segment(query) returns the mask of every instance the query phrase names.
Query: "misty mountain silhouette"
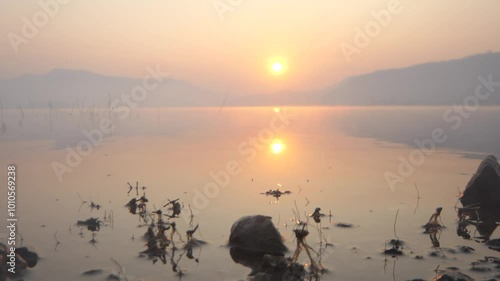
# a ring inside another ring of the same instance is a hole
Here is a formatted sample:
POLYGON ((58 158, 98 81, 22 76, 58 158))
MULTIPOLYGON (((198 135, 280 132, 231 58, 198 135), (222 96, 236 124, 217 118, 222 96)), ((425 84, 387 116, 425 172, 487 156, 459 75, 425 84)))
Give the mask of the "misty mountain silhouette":
MULTIPOLYGON (((500 82, 500 53, 485 53, 454 60, 421 64, 405 68, 376 71, 372 73, 351 77, 332 87, 325 90, 321 103, 327 105, 445 105, 462 104, 466 97, 475 93, 476 86, 480 83, 478 79, 480 75, 486 78, 491 74, 493 81, 500 82)), ((494 94, 483 104, 492 105, 500 105, 500 94, 494 94)))
MULTIPOLYGON (((307 92, 281 91, 283 92, 237 96, 202 89, 184 81, 165 78, 158 88, 149 92, 147 98, 138 105, 142 107, 217 106, 265 106, 298 105, 447 105, 460 104, 469 95, 473 95, 476 87, 479 83, 478 76, 487 77, 492 74, 492 81, 500 81, 500 54, 491 52, 448 61, 427 63, 398 69, 382 70, 367 74, 350 77, 331 87, 321 90, 314 90, 307 92)), ((22 106, 26 108, 37 107, 48 107, 50 102, 54 107, 74 107, 77 103, 89 106, 97 105, 104 106, 108 103, 110 98, 115 99, 123 95, 129 95, 134 87, 142 84, 142 79, 107 76, 81 70, 56 69, 44 75, 25 75, 9 80, 0 80, 0 94, 4 107, 11 108, 22 106)), ((500 95, 493 94, 484 104, 489 105, 500 105, 500 95)))

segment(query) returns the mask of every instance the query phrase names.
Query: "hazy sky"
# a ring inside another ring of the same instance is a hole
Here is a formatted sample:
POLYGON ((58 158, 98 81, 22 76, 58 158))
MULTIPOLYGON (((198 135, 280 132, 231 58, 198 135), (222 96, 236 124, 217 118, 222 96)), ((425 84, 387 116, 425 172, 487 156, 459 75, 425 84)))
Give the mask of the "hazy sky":
POLYGON ((307 1, 287 0, 195 0, 187 1, 159 0, 138 1, 124 0, 60 0, 57 9, 45 24, 41 3, 58 3, 53 0, 29 1, 2 1, 0 11, 2 39, 0 43, 0 78, 9 78, 28 73, 43 74, 55 68, 84 69, 103 74, 142 77, 146 66, 158 64, 175 78, 185 80, 204 88, 220 91, 237 92, 267 92, 285 89, 301 90, 322 88, 333 84, 350 75, 364 73, 379 69, 399 67, 431 61, 457 58, 490 50, 500 52, 500 0, 439 0, 398 1, 390 0, 355 1, 351 0, 311 0, 307 1), (356 28, 364 29, 374 18, 371 11, 378 12, 397 2, 401 5, 397 14, 391 14, 391 19, 368 37, 370 41, 366 46, 355 45, 356 28), (275 57, 285 64, 286 72, 281 75, 270 74, 269 64, 275 57), (40 26, 31 39, 23 35, 24 18, 40 26), (347 60, 340 47, 344 43, 356 47, 359 52, 351 56, 351 63, 347 60), (11 43, 12 32, 24 40, 19 46, 17 55, 11 43), (232 8, 224 13, 215 11, 214 3, 222 9, 225 5, 232 8))

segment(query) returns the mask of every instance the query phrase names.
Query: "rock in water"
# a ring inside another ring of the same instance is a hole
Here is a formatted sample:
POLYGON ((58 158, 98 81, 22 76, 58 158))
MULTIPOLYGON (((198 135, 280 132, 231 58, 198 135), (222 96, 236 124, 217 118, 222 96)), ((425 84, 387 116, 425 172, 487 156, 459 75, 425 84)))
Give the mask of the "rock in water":
POLYGON ((38 260, 39 258, 37 253, 33 250, 26 247, 21 247, 23 248, 17 248, 16 250, 16 254, 22 258, 26 263, 29 268, 35 267, 38 262, 38 260))
POLYGON ((494 156, 490 155, 481 162, 476 172, 467 185, 463 195, 460 199, 463 206, 480 203, 482 208, 494 208, 500 205, 500 165, 494 156))
POLYGON ((32 250, 26 247, 17 248, 15 254, 15 265, 16 267, 15 274, 11 274, 7 272, 8 268, 7 260, 8 261, 10 260, 8 256, 8 250, 7 246, 0 242, 0 281, 5 281, 7 275, 18 276, 24 272, 28 268, 32 268, 37 264, 38 260, 38 254, 32 250))
POLYGON ((6 265, 7 261, 6 252, 7 252, 6 247, 4 244, 0 243, 0 281, 5 281, 6 279, 7 273, 7 269, 6 265))
POLYGON ((283 255, 287 250, 286 246, 283 243, 282 237, 275 227, 271 220, 271 217, 260 215, 253 216, 246 216, 241 218, 232 225, 229 243, 231 247, 238 247, 245 250, 276 255, 283 255))
POLYGON ((437 281, 474 281, 476 280, 458 271, 454 270, 447 270, 439 275, 432 280, 437 281))

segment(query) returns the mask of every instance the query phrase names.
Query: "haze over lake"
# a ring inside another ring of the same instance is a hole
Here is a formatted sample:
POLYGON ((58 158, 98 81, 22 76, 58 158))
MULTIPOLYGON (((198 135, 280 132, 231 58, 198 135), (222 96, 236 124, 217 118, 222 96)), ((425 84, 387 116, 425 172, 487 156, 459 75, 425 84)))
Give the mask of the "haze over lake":
POLYGON ((0 281, 158 281, 163 280, 252 281, 405 280, 422 281, 496 280, 500 278, 500 236, 497 230, 500 220, 500 26, 498 19, 500 0, 466 0, 278 1, 208 0, 186 1, 99 1, 39 0, 35 1, 1 1, 0 12, 0 168, 0 281))

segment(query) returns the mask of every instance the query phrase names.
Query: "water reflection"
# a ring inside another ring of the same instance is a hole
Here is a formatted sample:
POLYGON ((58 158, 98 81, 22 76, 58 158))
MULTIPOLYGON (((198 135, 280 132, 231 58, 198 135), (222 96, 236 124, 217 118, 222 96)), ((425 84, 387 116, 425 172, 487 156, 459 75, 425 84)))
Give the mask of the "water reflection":
POLYGON ((367 108, 361 107, 359 108, 352 108, 345 114, 341 116, 340 123, 338 116, 333 116, 326 121, 332 125, 341 124, 341 130, 350 135, 359 137, 370 138, 402 144, 421 149, 423 143, 430 139, 432 131, 437 128, 443 129, 447 137, 446 141, 442 143, 434 143, 435 147, 460 151, 464 157, 480 159, 489 154, 500 154, 498 143, 500 136, 500 123, 496 122, 499 111, 497 107, 481 107, 456 129, 442 115, 450 108, 444 107, 423 107, 367 108), (411 125, 407 120, 412 120, 411 125), (401 118, 402 114, 406 118, 401 118))
MULTIPOLYGON (((314 111, 306 111, 287 131, 286 141, 291 149, 277 157, 264 149, 253 162, 246 163, 237 151, 238 144, 267 124, 269 117, 256 110, 247 112, 225 111, 227 120, 217 112, 204 114, 205 110, 189 111, 162 111, 162 123, 154 122, 141 110, 140 123, 131 118, 118 127, 112 140, 105 142, 59 187, 49 165, 51 160, 64 160, 64 151, 53 150, 28 141, 36 137, 51 139, 64 146, 81 140, 81 128, 93 128, 82 120, 80 127, 70 122, 64 127, 61 119, 78 122, 60 112, 54 115, 54 134, 48 135, 48 114, 40 113, 33 119, 32 110, 26 110, 26 117, 22 129, 18 126, 19 110, 11 121, 5 120, 9 130, 0 142, 6 155, 12 153, 16 161, 34 181, 25 183, 26 192, 32 192, 36 186, 47 187, 41 198, 51 200, 54 193, 62 199, 55 206, 62 208, 67 204, 74 214, 83 202, 81 219, 102 216, 103 209, 113 208, 120 217, 120 231, 113 231, 113 240, 105 239, 112 234, 104 225, 95 238, 101 251, 121 257, 128 267, 139 261, 135 275, 150 276, 159 272, 170 274, 171 259, 167 256, 168 266, 159 266, 163 262, 159 257, 154 267, 149 259, 140 261, 134 259, 138 252, 146 249, 141 239, 147 227, 136 228, 140 213, 157 224, 159 215, 154 207, 162 209, 164 222, 174 213, 173 203, 163 208, 168 199, 182 198, 180 204, 192 202, 191 186, 201 186, 209 180, 207 172, 221 170, 229 159, 242 160, 243 173, 231 179, 231 183, 210 206, 198 214, 201 224, 194 236, 200 235, 199 230, 213 243, 208 248, 211 258, 202 260, 200 268, 188 257, 199 257, 199 248, 188 249, 180 262, 181 269, 190 271, 189 280, 243 280, 238 264, 218 270, 228 258, 227 252, 216 247, 226 241, 226 236, 221 236, 234 217, 255 212, 255 202, 276 200, 276 196, 265 197, 257 193, 278 189, 275 185, 254 188, 262 183, 283 183, 280 193, 290 189, 294 194, 278 196, 280 204, 275 206, 264 204, 258 207, 276 217, 281 216, 281 226, 288 222, 284 237, 291 237, 293 224, 285 219, 295 201, 312 213, 320 205, 327 216, 329 208, 333 209, 338 217, 363 226, 350 229, 336 228, 345 224, 332 224, 332 217, 320 219, 322 224, 332 228, 333 240, 339 245, 334 254, 343 258, 324 259, 325 268, 335 267, 336 279, 385 280, 378 263, 376 270, 352 271, 352 264, 369 265, 374 261, 364 260, 364 255, 350 255, 349 248, 354 240, 365 253, 379 252, 387 232, 391 232, 393 225, 389 208, 398 208, 401 201, 411 207, 405 215, 416 214, 398 223, 398 227, 417 250, 430 246, 428 237, 414 231, 415 223, 424 224, 437 205, 451 206, 455 203, 453 195, 456 186, 463 186, 465 179, 459 172, 471 173, 476 162, 444 153, 437 153, 419 171, 418 178, 422 199, 418 212, 413 209, 419 198, 418 190, 390 193, 382 176, 385 170, 393 168, 393 163, 386 159, 395 159, 403 150, 384 147, 366 140, 347 137, 334 129, 325 130, 321 120, 337 113, 328 111, 313 116, 314 111), (95 198, 104 208, 91 213, 91 197, 81 201, 74 194, 82 190, 100 195, 95 198), (121 207, 133 198, 136 216, 127 215, 128 210, 121 207), (139 185, 130 179, 130 186, 125 183, 136 172, 141 180, 139 185), (124 246, 120 241, 128 241, 135 234, 136 244, 124 246), (169 188, 156 189, 152 182, 165 183, 169 188), (142 184, 148 185, 147 196, 143 198, 142 184), (367 228, 373 241, 367 240, 367 228), (24 139, 19 142, 2 141, 24 139), (113 205, 106 199, 113 198, 113 205), (142 204, 151 207, 147 211, 142 204), (122 197, 115 195, 117 189, 122 197), (444 188, 433 189, 436 185, 444 188)), ((40 231, 31 222, 50 220, 64 221, 67 212, 45 212, 45 200, 36 200, 27 196, 24 205, 29 206, 35 215, 24 219, 26 234, 40 231)), ((433 269, 436 265, 432 259, 409 265, 411 259, 404 258, 399 261, 398 279, 408 278, 412 271, 433 269)), ((48 242, 51 251, 54 244, 52 234, 58 230, 62 245, 58 251, 69 249, 65 230, 67 224, 62 223, 33 243, 43 249, 48 242)), ((186 230, 194 230, 197 223, 188 229, 180 221, 174 236, 177 247, 184 246, 178 235, 186 242, 186 230)), ((74 251, 95 251, 88 242, 92 235, 83 227, 84 238, 74 251)), ((104 264, 109 261, 109 254, 99 254, 99 258, 78 260, 87 268, 94 266, 93 262, 104 264)), ((314 246, 318 239, 314 229, 310 228, 309 242, 314 246)), ((50 280, 50 273, 37 272, 36 280, 50 280)), ((173 254, 175 264, 185 249, 179 247, 173 254)), ((445 244, 457 244, 460 237, 446 237, 445 244)), ((47 266, 57 266, 56 254, 48 259, 47 266)), ((288 244, 293 252, 296 240, 289 239, 288 244)), ((239 255, 239 260, 242 265, 249 256, 239 255)), ((466 262, 464 258, 455 263, 463 268, 466 262)), ((468 224, 470 236, 474 236, 474 226, 468 224)), ((452 223, 446 215, 443 219, 447 226, 452 223)), ((188 205, 181 209, 189 215, 188 205)), ((68 268, 65 277, 74 273, 68 268)), ((314 215, 308 221, 314 226, 314 215)), ((491 251, 484 246, 479 251, 491 251)), ((388 278, 392 264, 388 263, 388 278)), ((74 228, 75 235, 82 229, 74 228)), ((307 254, 303 249, 301 259, 307 254)), ((71 218, 72 224, 78 218, 71 218)), ((171 228, 165 234, 169 237, 171 228)), ((153 119, 157 120, 157 110, 153 119)))
MULTIPOLYGON (((298 281, 305 280, 304 277, 310 275, 303 266, 295 262, 291 261, 283 256, 277 256, 260 252, 256 252, 236 247, 230 247, 230 254, 233 261, 251 269, 250 278, 249 280, 254 281, 280 280, 283 281, 298 281)), ((314 279, 313 279, 312 275, 310 280, 320 280, 318 275, 314 279)))
POLYGON ((465 239, 473 239, 474 241, 482 243, 490 241, 492 235, 497 228, 500 221, 500 210, 498 207, 494 208, 482 208, 478 205, 472 205, 462 208, 458 208, 457 213, 459 219, 457 229, 457 235, 465 239), (474 231, 471 236, 471 226, 473 227, 474 231), (477 231, 480 236, 474 236, 477 231))
POLYGON ((433 230, 429 232, 430 236, 431 244, 432 242, 433 247, 439 248, 440 246, 440 241, 441 230, 438 228, 434 228, 433 230))
POLYGON ((438 207, 434 213, 431 216, 428 222, 425 226, 425 233, 430 235, 429 236, 433 247, 439 248, 440 246, 440 241, 441 231, 444 226, 443 225, 441 221, 441 213, 443 208, 442 207, 438 207))
POLYGON ((271 189, 263 193, 260 193, 267 196, 271 196, 275 198, 279 201, 279 198, 284 195, 288 195, 291 194, 291 191, 280 191, 280 187, 282 187, 282 185, 280 184, 278 184, 278 188, 274 190, 271 189))
POLYGON ((311 226, 308 222, 297 220, 293 230, 294 238, 296 246, 292 256, 286 257, 282 254, 272 253, 269 251, 258 251, 251 249, 244 249, 231 243, 230 255, 234 262, 242 265, 251 269, 250 280, 255 281, 274 280, 289 281, 312 280, 319 281, 326 270, 322 264, 322 259, 329 256, 327 248, 329 244, 323 234, 321 228, 317 228, 313 226, 318 232, 321 239, 319 249, 313 248, 306 240, 310 233, 308 227, 311 226), (307 261, 304 263, 298 262, 301 255, 307 261))
MULTIPOLYGON (((486 154, 499 154, 498 141, 500 134, 500 123, 496 122, 500 111, 496 108, 480 108, 457 130, 452 130, 449 123, 444 122, 442 115, 449 108, 443 107, 415 108, 409 107, 377 108, 356 107, 352 108, 314 109, 314 113, 310 108, 295 108, 297 113, 310 116, 321 115, 316 127, 309 124, 304 128, 304 132, 319 130, 326 133, 334 129, 339 129, 348 135, 365 138, 370 138, 417 147, 427 139, 435 128, 444 128, 448 137, 446 141, 435 146, 460 151, 465 157, 482 158, 486 154), (407 120, 414 120, 410 125, 407 120), (400 118, 403 114, 407 118, 400 118)), ((55 149, 64 149, 67 145, 76 146, 82 137, 82 128, 91 131, 99 127, 97 122, 103 118, 110 118, 116 126, 112 136, 139 136, 152 135, 173 136, 183 134, 201 128, 219 127, 223 124, 230 125, 246 119, 237 114, 241 109, 227 110, 228 116, 216 114, 211 109, 189 110, 191 115, 187 118, 184 111, 172 109, 134 109, 130 115, 136 117, 123 120, 118 119, 119 114, 113 109, 106 110, 98 107, 77 105, 77 108, 56 108, 49 104, 47 109, 25 109, 21 108, 2 110, 0 100, 0 136, 15 140, 33 140, 48 139, 53 141, 55 149), (162 116, 161 123, 159 116, 161 110, 162 116)), ((281 154, 288 145, 278 138, 270 142, 271 153, 281 154)), ((260 109, 256 109, 257 114, 263 114, 260 109)), ((265 113, 270 109, 265 108, 265 113)))
POLYGON ((263 259, 263 258, 266 253, 256 252, 248 250, 243 249, 239 247, 230 247, 230 255, 234 262, 242 265, 251 269, 252 270, 249 276, 254 276, 259 272, 263 259))
MULTIPOLYGON (((143 237, 145 239, 147 249, 140 253, 150 259, 154 265, 159 261, 163 264, 170 262, 173 272, 177 274, 181 279, 185 272, 180 266, 181 259, 185 256, 189 259, 199 263, 199 258, 193 255, 193 250, 200 247, 206 243, 193 237, 200 225, 193 226, 193 219, 194 217, 190 208, 191 213, 189 217, 190 221, 186 233, 186 240, 183 239, 177 227, 177 223, 171 219, 177 219, 181 213, 182 206, 178 199, 170 200, 162 206, 167 211, 157 210, 155 206, 153 212, 149 207, 149 200, 147 199, 145 189, 148 187, 142 186, 143 194, 139 199, 133 198, 125 205, 131 214, 138 215, 142 226, 147 226, 147 230, 143 237)), ((129 189, 127 193, 129 195, 133 188, 131 184, 127 183, 129 189)), ((136 181, 136 195, 139 195, 139 185, 136 181)))

